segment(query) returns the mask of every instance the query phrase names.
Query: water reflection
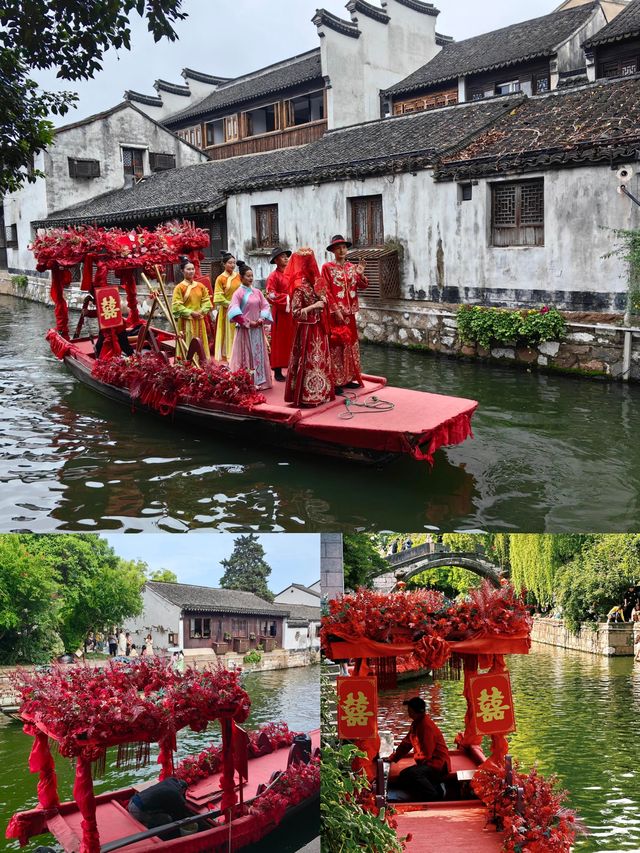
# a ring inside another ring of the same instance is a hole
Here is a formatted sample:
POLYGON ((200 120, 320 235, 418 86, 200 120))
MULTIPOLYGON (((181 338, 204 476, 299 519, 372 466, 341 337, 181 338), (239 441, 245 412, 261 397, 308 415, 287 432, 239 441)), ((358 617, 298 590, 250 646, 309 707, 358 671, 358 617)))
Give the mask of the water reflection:
POLYGON ((413 352, 365 346, 363 356, 367 369, 399 385, 478 399, 481 405, 474 421, 475 439, 438 454, 432 469, 405 459, 379 471, 251 444, 236 446, 227 439, 174 427, 169 420, 140 415, 116 406, 80 385, 50 354, 42 335, 52 320, 48 307, 0 296, 0 531, 114 529, 125 531, 254 530, 450 529, 473 528, 538 531, 631 530, 637 524, 640 477, 640 451, 634 437, 640 432, 640 388, 534 374, 434 358, 413 352), (15 324, 16 306, 20 306, 20 324, 15 324))
MULTIPOLYGON (((531 655, 509 657, 518 732, 509 736, 510 750, 526 769, 536 763, 545 775, 555 774, 570 793, 570 805, 576 809, 589 828, 589 836, 579 841, 574 849, 584 853, 640 850, 640 771, 638 767, 637 733, 640 704, 640 666, 630 658, 603 658, 534 644, 531 655)), ((408 731, 409 721, 401 700, 422 695, 449 743, 462 728, 466 704, 461 694, 462 682, 431 683, 413 681, 381 695, 379 716, 383 730, 396 741, 408 731)))

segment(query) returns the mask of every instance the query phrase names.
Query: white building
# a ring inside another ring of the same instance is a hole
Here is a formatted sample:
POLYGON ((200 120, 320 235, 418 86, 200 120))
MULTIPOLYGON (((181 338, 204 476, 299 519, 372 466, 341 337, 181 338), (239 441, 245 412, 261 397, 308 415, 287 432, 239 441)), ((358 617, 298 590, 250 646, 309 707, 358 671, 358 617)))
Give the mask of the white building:
POLYGON ((32 222, 46 218, 56 210, 64 209, 115 190, 119 190, 162 170, 177 169, 208 160, 204 153, 176 136, 129 102, 123 102, 109 110, 59 128, 56 132, 54 144, 35 156, 34 167, 44 173, 45 177, 24 185, 20 191, 5 196, 3 204, 4 227, 6 238, 6 264, 9 273, 35 275, 33 256, 28 248, 34 237, 32 222))
POLYGON ((278 594, 274 596, 274 602, 279 604, 306 605, 314 607, 319 606, 321 596, 319 591, 320 581, 309 587, 300 584, 292 583, 278 594))
POLYGON ((288 612, 284 625, 284 632, 283 647, 288 650, 320 649, 320 641, 321 610, 319 606, 310 606, 303 604, 288 604, 286 605, 278 605, 288 612))

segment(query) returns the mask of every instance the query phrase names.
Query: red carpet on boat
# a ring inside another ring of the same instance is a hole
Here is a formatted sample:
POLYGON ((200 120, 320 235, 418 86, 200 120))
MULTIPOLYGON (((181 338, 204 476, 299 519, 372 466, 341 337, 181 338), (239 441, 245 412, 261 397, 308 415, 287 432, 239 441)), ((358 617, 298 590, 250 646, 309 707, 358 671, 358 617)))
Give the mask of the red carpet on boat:
POLYGON ((412 833, 412 840, 406 845, 406 853, 499 853, 502 849, 502 834, 496 832, 492 825, 485 828, 487 814, 484 806, 465 804, 445 804, 432 805, 423 811, 396 815, 398 825, 397 832, 400 838, 412 833))

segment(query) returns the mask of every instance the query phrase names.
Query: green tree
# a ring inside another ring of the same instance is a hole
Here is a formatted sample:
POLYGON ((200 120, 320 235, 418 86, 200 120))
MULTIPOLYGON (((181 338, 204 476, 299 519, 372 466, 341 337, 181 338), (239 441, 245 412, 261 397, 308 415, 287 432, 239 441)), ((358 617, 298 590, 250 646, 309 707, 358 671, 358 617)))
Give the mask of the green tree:
POLYGON ((557 584, 558 570, 592 541, 593 537, 587 535, 571 534, 509 534, 509 556, 512 583, 519 590, 526 590, 532 599, 544 606, 548 606, 553 602, 557 584))
POLYGON ((122 561, 104 539, 92 534, 68 534, 36 535, 27 535, 31 552, 52 567, 60 582, 60 630, 66 650, 72 650, 82 645, 88 632, 120 622, 127 617, 139 614, 142 608, 141 590, 146 579, 147 565, 140 561, 122 561))
POLYGON ((264 558, 265 552, 263 547, 260 543, 257 535, 251 534, 245 536, 240 536, 234 540, 234 548, 230 558, 222 560, 221 565, 226 569, 219 583, 224 588, 249 591, 268 601, 273 601, 273 595, 268 588, 267 581, 268 577, 271 573, 271 569, 264 558))
POLYGON ((40 173, 29 174, 34 154, 53 142, 53 124, 48 118, 49 114, 64 115, 77 98, 72 92, 54 93, 42 92, 29 76, 30 71, 56 68, 58 78, 70 81, 92 78, 101 68, 104 54, 110 47, 131 49, 130 14, 135 12, 147 21, 148 28, 156 42, 163 38, 173 41, 178 39, 172 24, 187 17, 181 10, 182 0, 53 0, 3 0, 0 9, 0 131, 0 195, 16 190, 27 180, 36 180, 40 173))
POLYGON ((557 580, 557 599, 562 608, 563 618, 572 630, 577 630, 582 622, 593 621, 603 621, 611 607, 622 603, 626 590, 631 586, 640 585, 640 534, 602 534, 590 537, 589 545, 578 552, 571 561, 559 568, 557 580))
POLYGON ((444 593, 448 598, 454 598, 461 594, 466 594, 470 589, 480 586, 482 582, 482 578, 472 572, 462 568, 451 566, 428 569, 414 576, 409 580, 407 585, 409 589, 428 587, 437 589, 444 593))
POLYGON ((343 540, 344 580, 345 589, 354 590, 361 586, 370 587, 374 578, 390 569, 389 565, 381 555, 379 549, 379 542, 376 534, 344 534, 343 540))
POLYGON ((177 583, 178 581, 177 575, 173 571, 166 569, 159 569, 151 572, 150 575, 150 580, 160 582, 177 583))
POLYGON ((48 561, 34 558, 24 535, 1 535, 0 542, 0 664, 33 663, 46 663, 64 650, 58 632, 60 603, 58 599, 58 577, 55 569, 48 561))

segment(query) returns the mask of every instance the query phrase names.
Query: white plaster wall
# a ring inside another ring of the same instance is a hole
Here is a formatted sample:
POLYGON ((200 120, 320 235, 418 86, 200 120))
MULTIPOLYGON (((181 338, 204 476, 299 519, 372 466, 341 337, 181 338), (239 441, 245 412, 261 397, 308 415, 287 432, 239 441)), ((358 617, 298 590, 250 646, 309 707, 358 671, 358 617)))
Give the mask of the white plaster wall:
POLYGON ((194 149, 132 107, 126 106, 107 117, 66 130, 62 129, 55 135, 55 143, 45 152, 39 153, 35 165, 46 173, 46 179, 40 179, 34 184, 26 184, 19 192, 6 196, 4 202, 6 224, 18 223, 18 250, 8 249, 8 267, 33 272, 36 266, 33 257, 27 248, 32 239, 31 221, 45 218, 51 212, 62 209, 124 186, 122 147, 136 147, 145 149, 145 172, 149 173, 149 152, 175 154, 177 168, 205 161, 207 155, 194 149), (68 157, 94 159, 100 160, 100 177, 90 179, 74 178, 69 177, 68 157))
POLYGON ((319 606, 319 598, 303 590, 291 586, 279 594, 274 598, 274 602, 280 604, 296 604, 314 606, 319 606))
POLYGON ((191 96, 189 100, 189 105, 194 104, 202 100, 218 88, 218 86, 213 84, 194 79, 190 77, 185 77, 185 84, 188 85, 191 92, 191 96))
POLYGON ((168 637, 170 633, 178 634, 180 619, 180 608, 168 602, 146 587, 143 591, 143 613, 138 617, 124 621, 123 628, 132 634, 132 641, 140 652, 147 634, 151 633, 155 652, 164 654, 169 646, 168 637))
POLYGON ((321 594, 321 583, 319 579, 317 582, 308 587, 310 589, 318 593, 319 594, 321 594))
POLYGON ((157 94, 162 100, 163 104, 161 116, 164 117, 174 114, 186 109, 199 100, 191 96, 172 93, 158 87, 154 86, 157 94))
POLYGON ((602 8, 598 6, 585 25, 580 29, 557 50, 557 62, 558 72, 573 71, 586 66, 586 58, 581 44, 606 25, 607 21, 602 8))
POLYGON ((136 107, 155 121, 160 121, 166 114, 165 108, 162 106, 155 106, 135 101, 134 103, 136 107))
POLYGON ((321 45, 321 59, 323 74, 330 78, 330 87, 327 92, 327 116, 329 128, 340 127, 380 118, 380 90, 385 89, 404 78, 431 59, 440 49, 435 42, 435 16, 421 14, 401 5, 393 0, 389 0, 385 11, 391 19, 388 25, 352 11, 352 20, 358 24, 361 34, 357 40, 324 26, 318 28, 321 45))
MULTIPOLYGON (((252 233, 252 205, 278 204, 280 239, 289 247, 312 246, 320 265, 331 258, 324 248, 334 233, 350 234, 347 199, 354 196, 382 194, 385 237, 403 245, 404 259, 401 273, 405 298, 411 287, 427 292, 432 285, 483 288, 599 292, 612 294, 626 290, 626 267, 620 258, 603 258, 614 246, 613 229, 627 229, 640 227, 640 209, 616 193, 615 172, 605 166, 548 171, 545 175, 545 246, 537 247, 497 248, 490 246, 490 182, 483 178, 474 188, 472 201, 458 201, 458 187, 454 182, 434 183, 430 171, 399 175, 251 193, 228 198, 227 215, 231 251, 242 252, 252 233), (437 276, 439 244, 443 262, 443 278, 437 276)), ((265 279, 270 270, 268 258, 248 256, 258 279, 265 279)), ((635 177, 630 188, 633 193, 640 193, 640 181, 635 177)))
POLYGON ((290 650, 297 650, 313 648, 319 648, 320 643, 319 636, 319 629, 320 621, 316 622, 310 622, 308 627, 290 627, 285 623, 285 627, 283 641, 283 648, 290 650))
MULTIPOLYGON (((33 271, 35 267, 33 256, 28 247, 33 238, 31 225, 31 221, 47 216, 47 181, 43 178, 38 178, 35 183, 27 183, 17 192, 6 196, 4 200, 4 217, 6 226, 17 224, 18 249, 7 248, 7 261, 9 270, 19 273, 33 271)), ((35 167, 46 174, 50 172, 50 158, 46 152, 42 151, 36 155, 34 163, 35 167)))

